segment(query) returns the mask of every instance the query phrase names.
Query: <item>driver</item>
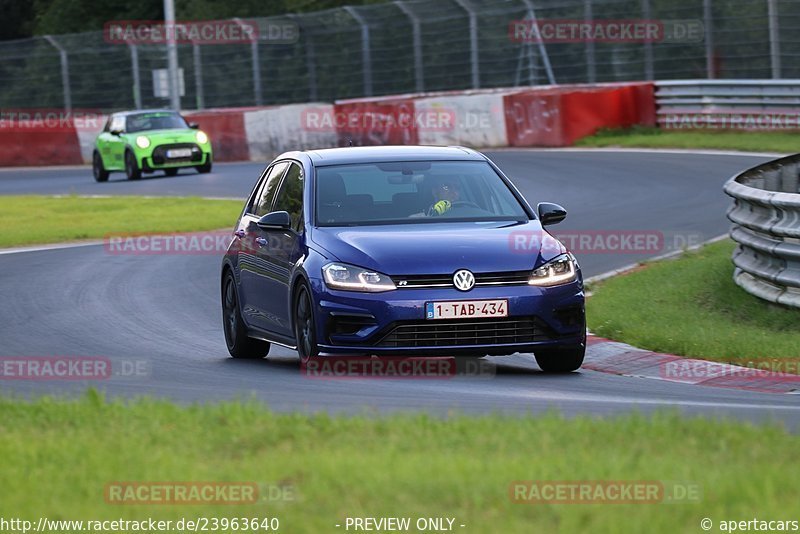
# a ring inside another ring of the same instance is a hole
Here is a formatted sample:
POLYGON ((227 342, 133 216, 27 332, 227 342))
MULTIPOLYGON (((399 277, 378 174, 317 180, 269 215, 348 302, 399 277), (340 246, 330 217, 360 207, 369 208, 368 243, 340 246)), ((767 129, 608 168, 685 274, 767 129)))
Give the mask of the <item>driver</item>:
POLYGON ((459 184, 455 180, 441 179, 433 183, 432 192, 434 199, 434 203, 426 210, 425 214, 429 216, 441 216, 450 210, 453 204, 461 199, 461 192, 459 184))

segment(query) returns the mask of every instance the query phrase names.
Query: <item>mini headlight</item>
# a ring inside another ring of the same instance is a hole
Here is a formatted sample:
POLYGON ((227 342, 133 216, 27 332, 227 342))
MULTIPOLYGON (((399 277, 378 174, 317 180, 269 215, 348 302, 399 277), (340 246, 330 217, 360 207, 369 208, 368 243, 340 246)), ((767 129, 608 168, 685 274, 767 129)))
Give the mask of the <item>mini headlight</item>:
POLYGON ((196 134, 196 139, 199 144, 204 144, 208 142, 208 136, 202 131, 198 131, 196 134))
POLYGON ((136 139, 136 145, 140 148, 144 149, 149 147, 151 143, 150 142, 149 138, 145 136, 138 136, 136 139))
POLYGON ((354 291, 377 292, 387 291, 397 289, 391 278, 384 274, 342 263, 331 263, 326 265, 322 268, 323 276, 326 284, 329 288, 334 289, 354 291))
POLYGON ((577 262, 572 254, 568 253, 557 257, 533 271, 528 281, 529 285, 544 287, 554 286, 571 282, 577 278, 577 262))

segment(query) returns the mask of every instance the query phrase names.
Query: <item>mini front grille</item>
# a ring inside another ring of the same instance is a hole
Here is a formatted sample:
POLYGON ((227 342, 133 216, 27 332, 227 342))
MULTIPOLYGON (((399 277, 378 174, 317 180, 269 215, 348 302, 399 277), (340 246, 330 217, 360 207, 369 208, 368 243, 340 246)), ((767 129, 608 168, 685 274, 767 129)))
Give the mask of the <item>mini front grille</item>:
POLYGON ((202 160, 202 152, 199 147, 199 146, 193 143, 176 143, 172 144, 160 145, 154 148, 152 155, 153 162, 156 164, 190 162, 198 162, 202 160), (177 149, 187 149, 187 148, 191 150, 191 155, 187 157, 173 158, 167 158, 167 151, 177 149))
POLYGON ((537 317, 514 317, 498 319, 417 321, 396 324, 393 329, 378 342, 376 346, 385 347, 466 346, 487 345, 517 344, 551 340, 555 338, 554 332, 537 317))
MULTIPOLYGON (((402 276, 392 276, 398 289, 423 288, 446 287, 454 287, 453 280, 453 274, 448 274, 444 275, 424 275, 402 276)), ((475 286, 506 285, 526 285, 530 276, 530 271, 517 271, 515 272, 485 273, 475 273, 475 286)))

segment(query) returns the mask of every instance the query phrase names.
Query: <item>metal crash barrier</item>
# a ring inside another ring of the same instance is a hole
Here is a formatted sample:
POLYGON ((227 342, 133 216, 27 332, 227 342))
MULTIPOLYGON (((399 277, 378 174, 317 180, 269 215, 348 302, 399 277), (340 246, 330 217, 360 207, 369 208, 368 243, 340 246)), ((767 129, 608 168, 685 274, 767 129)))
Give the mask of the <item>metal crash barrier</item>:
POLYGON ((755 296, 774 303, 800 308, 800 193, 798 183, 798 172, 800 168, 800 153, 765 163, 736 175, 725 184, 724 191, 734 199, 734 204, 728 212, 728 217, 734 224, 730 236, 738 245, 732 257, 735 266, 734 279, 737 285, 755 296))

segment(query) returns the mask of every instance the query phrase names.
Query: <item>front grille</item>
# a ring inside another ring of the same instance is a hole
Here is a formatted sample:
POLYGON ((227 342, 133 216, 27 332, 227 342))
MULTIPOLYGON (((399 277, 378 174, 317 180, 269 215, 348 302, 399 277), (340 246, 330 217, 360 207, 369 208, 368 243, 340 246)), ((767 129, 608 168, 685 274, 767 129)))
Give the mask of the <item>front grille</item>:
MULTIPOLYGON (((422 288, 443 287, 454 287, 453 280, 453 274, 446 274, 444 275, 427 275, 395 276, 391 277, 395 280, 398 289, 422 288)), ((526 285, 530 276, 530 271, 515 271, 517 272, 474 273, 476 286, 506 285, 526 285)))
POLYGON ((202 161, 202 152, 199 147, 199 146, 193 143, 176 143, 174 144, 160 145, 154 148, 152 155, 153 163, 158 165, 168 163, 197 162, 202 161), (167 151, 173 149, 181 149, 183 148, 188 148, 192 150, 191 156, 179 158, 167 158, 166 155, 167 151))
POLYGON ((551 340, 555 338, 554 332, 542 321, 536 317, 513 317, 498 319, 416 321, 399 323, 376 344, 381 347, 468 346, 486 345, 517 344, 551 340))

